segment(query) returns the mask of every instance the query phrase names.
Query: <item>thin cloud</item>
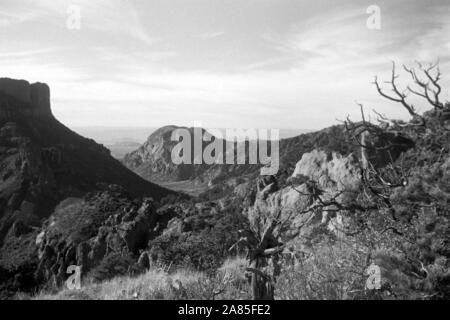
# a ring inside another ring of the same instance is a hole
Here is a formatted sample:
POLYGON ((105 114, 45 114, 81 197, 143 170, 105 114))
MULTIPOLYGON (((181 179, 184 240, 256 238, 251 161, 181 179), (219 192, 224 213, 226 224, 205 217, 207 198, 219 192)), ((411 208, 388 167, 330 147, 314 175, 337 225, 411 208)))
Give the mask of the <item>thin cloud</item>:
POLYGON ((222 36, 226 33, 222 31, 220 32, 212 32, 199 34, 198 37, 202 39, 214 39, 222 36))
POLYGON ((57 51, 61 48, 45 48, 43 49, 29 50, 10 52, 1 52, 0 50, 0 58, 5 59, 26 58, 30 58, 35 57, 39 55, 58 52, 57 51))

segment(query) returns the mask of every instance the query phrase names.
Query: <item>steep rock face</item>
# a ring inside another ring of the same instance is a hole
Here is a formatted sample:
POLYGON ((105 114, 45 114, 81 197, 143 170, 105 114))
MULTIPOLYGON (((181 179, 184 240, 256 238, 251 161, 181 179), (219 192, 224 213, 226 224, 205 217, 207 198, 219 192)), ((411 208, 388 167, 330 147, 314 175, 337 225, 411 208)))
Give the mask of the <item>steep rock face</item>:
POLYGON ((50 100, 50 89, 48 85, 44 83, 35 83, 31 85, 31 104, 36 107, 38 116, 39 115, 51 115, 50 100))
POLYGON ((0 78, 0 91, 13 97, 22 102, 31 104, 31 88, 30 83, 24 80, 17 80, 6 78, 0 78))
MULTIPOLYGON (((0 78, 0 90, 3 94, 13 98, 20 102, 20 104, 15 106, 13 112, 19 112, 23 115, 27 116, 44 117, 51 117, 52 115, 50 105, 50 89, 47 84, 41 83, 37 83, 31 84, 24 80, 17 80, 6 78, 0 78)), ((12 110, 7 110, 12 106, 9 106, 5 103, 2 108, 2 113, 0 113, 0 117, 6 117, 11 116, 12 110)))

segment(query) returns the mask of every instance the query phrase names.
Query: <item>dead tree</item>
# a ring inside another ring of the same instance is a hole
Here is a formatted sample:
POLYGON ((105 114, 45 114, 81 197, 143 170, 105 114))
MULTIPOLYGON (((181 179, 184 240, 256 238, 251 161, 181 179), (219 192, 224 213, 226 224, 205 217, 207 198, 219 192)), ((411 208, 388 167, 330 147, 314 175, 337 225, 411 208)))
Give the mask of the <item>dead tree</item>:
POLYGON ((432 106, 434 110, 441 112, 448 108, 448 104, 444 104, 439 97, 443 89, 440 84, 441 74, 438 63, 430 64, 426 67, 421 62, 416 62, 418 69, 404 65, 403 68, 411 77, 413 82, 402 91, 396 81, 400 76, 396 73, 396 66, 393 61, 392 66, 391 80, 384 82, 391 87, 392 94, 388 94, 381 86, 376 76, 374 83, 379 94, 388 100, 401 104, 408 112, 412 117, 412 121, 403 125, 400 122, 391 120, 377 113, 378 117, 378 121, 382 124, 389 124, 394 127, 417 126, 426 126, 425 120, 422 116, 418 114, 414 105, 407 101, 409 93, 424 99, 428 104, 432 106))
MULTIPOLYGON (((368 143, 369 137, 378 138, 389 133, 398 136, 408 132, 408 128, 421 127, 430 129, 428 123, 429 119, 418 113, 414 105, 407 100, 410 94, 422 98, 434 111, 438 118, 449 112, 449 103, 442 103, 440 96, 442 89, 440 85, 441 73, 437 63, 425 66, 417 61, 417 68, 403 66, 404 71, 411 76, 412 83, 401 89, 397 82, 399 76, 396 71, 395 63, 392 64, 391 80, 383 82, 390 87, 390 92, 383 88, 376 76, 374 84, 378 93, 387 100, 400 104, 412 117, 410 122, 390 119, 374 110, 377 122, 373 123, 365 114, 363 105, 359 104, 361 112, 361 122, 352 122, 348 116, 344 123, 347 133, 352 141, 361 148, 362 161, 361 176, 365 196, 371 202, 378 202, 391 213, 392 221, 398 220, 395 211, 390 201, 390 196, 395 188, 407 187, 411 172, 405 169, 402 152, 399 158, 392 156, 389 152, 398 147, 387 139, 380 145, 375 146, 368 143), (380 168, 370 161, 368 154, 369 149, 377 153, 387 151, 391 159, 388 164, 380 168)), ((391 226, 389 230, 395 230, 391 226)), ((431 128, 438 131, 438 128, 431 128)))
POLYGON ((276 279, 280 273, 280 254, 285 246, 281 238, 284 234, 294 213, 289 213, 284 218, 279 204, 271 213, 262 228, 259 221, 251 223, 249 230, 239 230, 241 237, 229 250, 231 251, 241 245, 245 246, 247 250, 248 267, 246 269, 250 276, 250 282, 253 300, 273 300, 276 279))
MULTIPOLYGON (((408 101, 408 96, 411 94, 424 99, 436 111, 438 115, 444 115, 450 112, 448 103, 444 104, 441 100, 440 96, 442 89, 440 85, 441 74, 438 63, 425 66, 417 61, 417 68, 404 66, 402 67, 411 77, 413 82, 405 88, 401 89, 397 82, 399 76, 396 71, 396 66, 393 61, 390 81, 383 82, 389 85, 390 89, 390 93, 382 87, 377 77, 375 77, 374 84, 378 93, 386 99, 400 104, 411 115, 412 119, 408 122, 390 119, 386 116, 374 110, 376 117, 376 122, 372 123, 365 115, 363 105, 359 104, 361 112, 361 121, 356 123, 351 121, 348 116, 344 122, 347 132, 351 138, 361 150, 362 167, 364 171, 363 178, 368 178, 370 172, 380 180, 384 180, 377 173, 374 164, 370 162, 368 152, 371 148, 373 152, 387 152, 390 158, 389 165, 393 163, 396 157, 389 153, 399 148, 388 139, 380 139, 384 142, 381 145, 375 146, 368 143, 369 137, 381 138, 389 134, 399 137, 408 127, 427 127, 427 119, 418 113, 414 105, 408 101)), ((394 172, 397 177, 400 172, 394 172)), ((405 185, 405 180, 400 182, 405 185)))

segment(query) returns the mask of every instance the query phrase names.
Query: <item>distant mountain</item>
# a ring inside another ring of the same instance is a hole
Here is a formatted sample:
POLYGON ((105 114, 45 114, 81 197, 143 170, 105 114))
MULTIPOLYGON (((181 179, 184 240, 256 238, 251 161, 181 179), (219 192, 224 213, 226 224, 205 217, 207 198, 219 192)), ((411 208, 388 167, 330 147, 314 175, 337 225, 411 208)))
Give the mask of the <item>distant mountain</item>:
MULTIPOLYGON (((172 188, 174 190, 181 191, 193 194, 197 194, 216 184, 238 177, 242 179, 247 175, 256 175, 259 171, 260 165, 241 164, 215 164, 209 165, 204 163, 200 164, 194 164, 195 152, 191 149, 191 159, 190 164, 183 163, 178 165, 173 162, 171 156, 173 148, 179 143, 171 140, 172 132, 178 129, 184 129, 189 131, 191 138, 191 146, 194 147, 194 128, 181 127, 170 125, 161 128, 152 133, 144 144, 134 151, 128 154, 124 157, 123 162, 126 166, 147 180, 172 188)), ((232 150, 229 146, 233 143, 222 140, 218 140, 223 142, 224 150, 224 154, 222 154, 222 163, 226 158, 226 150, 232 150)), ((216 138, 204 129, 199 128, 204 136, 209 136, 213 142, 216 138)), ((211 142, 203 142, 202 150, 211 142)), ((233 149, 237 150, 238 143, 236 141, 233 149)))
MULTIPOLYGON (((198 195, 209 190, 216 192, 218 188, 223 189, 218 193, 222 194, 224 188, 232 192, 237 185, 259 177, 261 164, 248 164, 248 144, 246 147, 245 164, 236 164, 236 154, 234 164, 182 164, 178 165, 174 164, 171 158, 172 149, 179 142, 171 141, 172 132, 177 129, 188 129, 193 138, 193 128, 180 127, 171 125, 160 128, 153 132, 144 144, 124 157, 123 162, 126 166, 147 180, 157 183, 174 190, 186 192, 194 195, 198 195)), ((282 182, 292 173, 298 160, 305 153, 310 152, 316 148, 321 148, 328 151, 336 151, 347 154, 354 149, 345 142, 343 126, 334 126, 319 131, 301 134, 295 137, 280 140, 280 168, 277 175, 282 182)), ((223 141, 225 148, 233 143, 227 141, 223 141)), ((239 145, 245 142, 237 142, 234 147, 236 151, 239 145)), ((203 150, 209 142, 203 144, 203 150)), ((206 132, 203 128, 201 132, 206 132)))

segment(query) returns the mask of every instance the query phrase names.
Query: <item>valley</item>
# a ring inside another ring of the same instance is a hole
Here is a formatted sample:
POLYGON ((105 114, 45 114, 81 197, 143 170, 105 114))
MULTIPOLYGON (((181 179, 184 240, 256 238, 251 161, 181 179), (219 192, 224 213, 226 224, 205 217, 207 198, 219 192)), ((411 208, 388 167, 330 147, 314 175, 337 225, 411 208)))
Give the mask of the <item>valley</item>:
MULTIPOLYGON (((231 162, 198 163, 193 153, 185 164, 172 161, 172 151, 178 142, 170 139, 177 126, 166 126, 153 131, 142 145, 128 141, 121 161, 115 159, 107 148, 91 139, 82 137, 59 122, 51 113, 49 89, 40 83, 47 101, 37 104, 28 98, 30 84, 10 79, 0 79, 0 210, 0 290, 2 298, 18 298, 17 293, 33 297, 38 290, 47 293, 36 298, 69 298, 104 299, 98 292, 107 292, 117 298, 132 299, 176 298, 215 299, 265 298, 298 299, 370 299, 398 295, 403 298, 433 294, 443 297, 447 294, 445 260, 448 253, 449 150, 448 111, 430 110, 421 116, 429 130, 425 132, 413 125, 388 129, 370 123, 350 121, 317 131, 279 140, 279 169, 274 175, 261 175, 261 164, 248 162, 251 152, 246 142, 220 141, 232 150, 245 149, 245 154, 234 154, 231 162), (364 271, 368 262, 383 270, 384 277, 377 291, 366 291, 364 271), (82 289, 76 292, 65 289, 66 269, 77 265, 82 271, 82 289), (314 273, 318 267, 328 280, 333 279, 353 289, 341 292, 335 286, 327 287, 314 273), (395 273, 420 282, 421 286, 396 282, 395 273), (115 292, 124 280, 134 291, 121 296, 115 292), (303 284, 305 278, 328 292, 319 292, 303 284), (362 146, 350 141, 367 129, 362 146), (151 291, 159 280, 165 279, 160 292, 151 291), (269 275, 278 281, 275 287, 268 286, 269 275), (142 287, 138 281, 153 283, 149 288, 142 287), (248 286, 249 280, 258 282, 264 286, 248 286), (428 276, 432 269, 436 274, 433 279, 428 276)), ((202 153, 210 146, 203 142, 199 147, 202 153)), ((182 128, 187 132, 193 132, 194 128, 182 128)))

